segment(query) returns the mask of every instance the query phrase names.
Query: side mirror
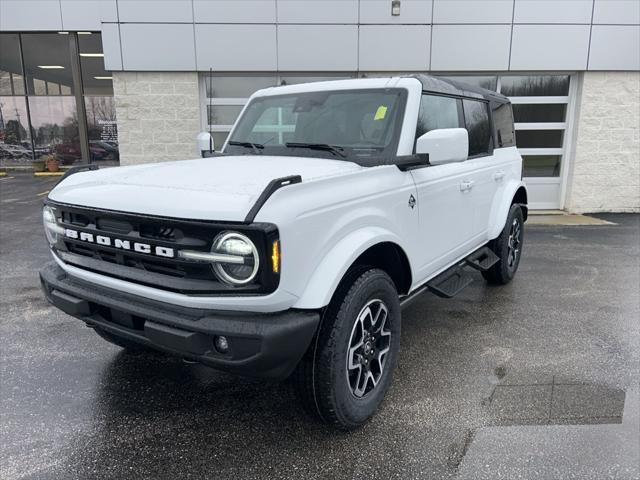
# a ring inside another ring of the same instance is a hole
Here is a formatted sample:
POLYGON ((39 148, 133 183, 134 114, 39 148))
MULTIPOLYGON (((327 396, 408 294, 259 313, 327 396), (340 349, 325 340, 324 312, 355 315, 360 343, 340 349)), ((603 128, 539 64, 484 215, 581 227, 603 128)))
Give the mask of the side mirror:
POLYGON ((204 158, 212 155, 214 151, 214 142, 213 138, 210 133, 205 131, 198 134, 197 137, 198 150, 200 151, 202 157, 204 158))
POLYGON ((467 129, 462 128, 450 128, 446 129, 438 129, 427 132, 418 138, 416 142, 416 154, 429 154, 429 163, 433 165, 463 161, 467 159, 468 155, 468 146, 469 142, 467 129))

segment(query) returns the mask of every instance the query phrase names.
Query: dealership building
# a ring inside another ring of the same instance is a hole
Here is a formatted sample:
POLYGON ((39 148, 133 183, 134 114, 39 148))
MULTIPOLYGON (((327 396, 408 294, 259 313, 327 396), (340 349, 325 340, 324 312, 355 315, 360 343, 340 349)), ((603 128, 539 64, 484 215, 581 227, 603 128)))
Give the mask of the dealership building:
MULTIPOLYGON (((88 161, 104 165, 125 165, 197 157, 196 135, 203 130, 212 130, 216 146, 221 147, 243 105, 255 90, 269 86, 333 79, 396 75, 413 71, 454 78, 500 92, 512 99, 517 145, 524 160, 524 175, 530 191, 531 208, 579 212, 640 211, 640 0, 0 0, 0 168, 40 168, 43 158, 55 157, 63 166, 88 161)), ((286 131, 286 117, 273 117, 273 131, 286 131)))

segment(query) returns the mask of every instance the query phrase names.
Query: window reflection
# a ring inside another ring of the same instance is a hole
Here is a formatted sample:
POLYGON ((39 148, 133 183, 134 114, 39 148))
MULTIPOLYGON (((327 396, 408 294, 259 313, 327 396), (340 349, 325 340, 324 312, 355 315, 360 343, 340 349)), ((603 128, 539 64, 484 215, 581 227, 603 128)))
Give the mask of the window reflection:
POLYGON ((557 75, 555 76, 507 76, 501 77, 501 93, 506 96, 567 96, 569 92, 569 76, 563 75, 557 75))
POLYGON ((30 162, 33 158, 30 138, 28 126, 28 120, 26 108, 26 103, 24 97, 1 96, 0 99, 0 166, 14 166, 30 162))
POLYGON ((102 164, 112 164, 117 165, 119 160, 119 149, 115 105, 113 97, 107 96, 94 96, 90 97, 85 97, 85 103, 87 118, 89 144, 89 148, 92 161, 98 161, 102 164))
POLYGON ((497 76, 445 76, 444 78, 456 81, 461 82, 474 86, 494 91, 498 90, 497 89, 497 76))
POLYGON ((36 156, 52 153, 63 165, 68 165, 81 158, 78 123, 75 98, 61 96, 59 97, 29 97, 29 104, 31 115, 34 147, 36 151, 36 156))

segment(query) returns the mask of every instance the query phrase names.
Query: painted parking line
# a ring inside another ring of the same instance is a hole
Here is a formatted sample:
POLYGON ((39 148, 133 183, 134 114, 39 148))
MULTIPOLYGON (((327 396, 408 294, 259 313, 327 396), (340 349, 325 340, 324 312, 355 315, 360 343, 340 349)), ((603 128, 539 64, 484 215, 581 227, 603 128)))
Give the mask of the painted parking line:
POLYGON ((37 194, 37 196, 42 196, 47 194, 51 191, 49 190, 42 192, 37 194))
POLYGON ((14 179, 14 177, 2 176, 0 177, 0 181, 14 179))

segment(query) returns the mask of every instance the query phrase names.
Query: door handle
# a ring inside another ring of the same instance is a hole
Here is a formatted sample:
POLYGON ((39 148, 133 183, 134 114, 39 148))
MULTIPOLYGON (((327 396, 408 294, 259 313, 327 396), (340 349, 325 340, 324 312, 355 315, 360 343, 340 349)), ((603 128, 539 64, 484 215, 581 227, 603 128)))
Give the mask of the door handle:
POLYGON ((472 189, 475 182, 473 181, 462 181, 459 186, 461 192, 469 191, 472 189))
POLYGON ((500 181, 504 178, 505 174, 505 172, 501 170, 499 170, 494 173, 493 177, 495 181, 500 181))

